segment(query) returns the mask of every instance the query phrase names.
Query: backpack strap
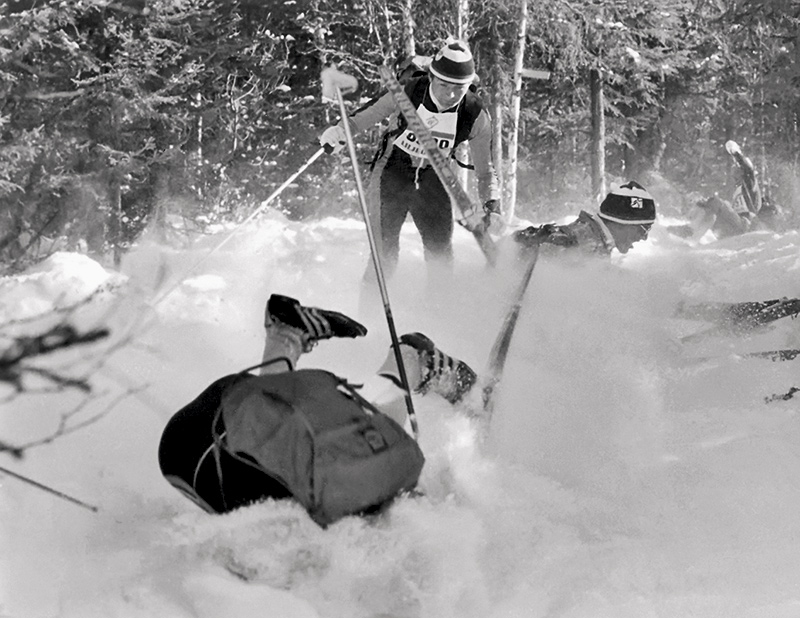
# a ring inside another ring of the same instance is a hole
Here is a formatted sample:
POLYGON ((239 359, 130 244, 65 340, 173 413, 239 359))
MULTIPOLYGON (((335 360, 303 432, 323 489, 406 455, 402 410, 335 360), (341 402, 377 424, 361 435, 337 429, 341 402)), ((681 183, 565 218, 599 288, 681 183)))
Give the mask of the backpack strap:
POLYGON ((238 372, 241 374, 245 374, 250 372, 256 369, 264 367, 280 362, 285 362, 288 368, 287 371, 294 371, 292 364, 288 357, 282 356, 263 362, 247 368, 238 372))
POLYGON ((460 160, 456 157, 454 153, 451 156, 451 157, 459 167, 469 170, 473 170, 475 169, 474 165, 467 163, 465 163, 460 160))
MULTIPOLYGON (((220 394, 219 403, 213 417, 211 427, 212 443, 203 455, 195 470, 195 477, 203 461, 210 451, 213 454, 217 473, 220 495, 225 512, 228 508, 225 495, 223 475, 221 461, 221 454, 223 450, 231 457, 241 463, 263 472, 262 468, 253 461, 240 455, 229 448, 226 440, 227 432, 222 419, 223 409, 222 401, 224 396, 224 390, 220 394)), ((244 370, 235 375, 242 377, 256 377, 248 375, 250 370, 282 361, 286 362, 292 372, 293 371, 290 361, 285 357, 279 357, 244 370)))
MULTIPOLYGON (((331 373, 331 376, 337 381, 337 390, 360 405, 365 412, 370 415, 378 414, 383 415, 383 413, 372 403, 363 397, 357 390, 363 387, 363 384, 356 385, 350 383, 345 379, 331 373)), ((413 439, 418 442, 418 434, 414 431, 413 439)))
POLYGON ((399 122, 395 128, 386 130, 382 135, 377 149, 374 154, 369 166, 370 171, 374 170, 378 162, 386 153, 390 140, 401 134, 405 127, 399 122))
POLYGON ((341 387, 340 391, 346 396, 350 398, 357 403, 369 414, 382 414, 382 412, 373 404, 361 395, 356 389, 363 388, 363 384, 359 385, 350 384, 347 380, 338 376, 331 374, 336 381, 337 387, 341 387))
MULTIPOLYGON (((224 509, 228 510, 225 494, 221 461, 221 451, 224 449, 229 455, 242 462, 255 467, 254 464, 239 456, 228 449, 225 443, 225 438, 227 433, 227 429, 223 429, 222 419, 221 419, 223 407, 222 404, 224 391, 220 393, 220 400, 213 417, 211 429, 212 440, 212 444, 209 448, 214 457, 215 464, 218 480, 220 495, 224 509)), ((290 371, 294 371, 290 361, 287 357, 281 356, 244 369, 237 374, 243 377, 249 374, 252 370, 271 365, 282 361, 286 363, 290 371)), ((195 477, 200 466, 205 455, 199 460, 195 473, 195 477)))
MULTIPOLYGON (((220 399, 220 404, 215 412, 212 424, 212 435, 213 441, 212 448, 218 480, 220 495, 224 510, 228 510, 224 487, 221 463, 221 449, 224 448, 223 441, 227 432, 217 430, 220 426, 222 410, 222 404, 220 399)), ((198 462, 198 469, 200 464, 198 462)))

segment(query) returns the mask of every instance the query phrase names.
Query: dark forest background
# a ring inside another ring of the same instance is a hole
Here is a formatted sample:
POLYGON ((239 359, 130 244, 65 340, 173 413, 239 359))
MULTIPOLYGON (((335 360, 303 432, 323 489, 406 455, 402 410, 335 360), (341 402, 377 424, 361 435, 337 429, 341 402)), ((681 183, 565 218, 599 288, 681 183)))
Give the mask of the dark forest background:
MULTIPOLYGON (((165 242, 180 242, 218 222, 243 220, 316 151, 318 134, 339 116, 336 104, 321 100, 320 71, 330 61, 360 80, 360 98, 379 93, 378 65, 402 61, 412 36, 416 53, 430 55, 461 26, 475 54, 483 99, 508 114, 520 7, 518 0, 487 0, 470 3, 466 21, 455 0, 118 0, 23 1, 0 3, 0 274, 15 273, 56 248, 83 251, 115 263, 147 227, 165 242)), ((602 74, 605 103, 605 169, 609 181, 636 178, 656 195, 662 214, 680 216, 698 197, 732 192, 733 171, 723 143, 734 138, 755 163, 768 196, 788 211, 790 225, 797 226, 800 202, 800 4, 795 0, 537 0, 529 5, 525 67, 551 71, 549 80, 523 80, 517 176, 517 215, 542 222, 591 206, 591 147, 590 73, 602 74)), ((358 215, 351 171, 343 158, 326 156, 315 163, 272 204, 291 218, 358 215)), ((381 129, 357 137, 362 160, 370 160, 381 129)))

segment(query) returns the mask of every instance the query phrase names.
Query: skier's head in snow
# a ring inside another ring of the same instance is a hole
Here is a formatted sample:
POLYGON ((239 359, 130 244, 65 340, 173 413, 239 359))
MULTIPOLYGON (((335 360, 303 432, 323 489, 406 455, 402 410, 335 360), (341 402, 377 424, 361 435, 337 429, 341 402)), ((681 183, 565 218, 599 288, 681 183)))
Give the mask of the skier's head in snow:
POLYGON ((610 191, 601 204, 598 215, 603 221, 614 239, 617 249, 622 253, 627 253, 636 242, 646 239, 656 217, 655 203, 652 197, 643 186, 634 181, 630 181, 610 191))
POLYGON ((431 86, 431 91, 434 101, 446 110, 456 106, 466 94, 475 78, 475 69, 473 57, 466 43, 459 40, 449 40, 435 55, 429 66, 431 86))

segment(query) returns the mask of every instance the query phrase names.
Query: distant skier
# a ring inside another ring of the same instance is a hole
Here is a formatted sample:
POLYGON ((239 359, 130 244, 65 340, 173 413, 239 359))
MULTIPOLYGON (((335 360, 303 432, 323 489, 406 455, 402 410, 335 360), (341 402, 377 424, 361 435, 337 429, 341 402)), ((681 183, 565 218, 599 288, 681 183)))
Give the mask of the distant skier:
MULTIPOLYGON (((386 152, 376 163, 376 171, 379 182, 376 219, 372 222, 380 241, 381 257, 387 276, 395 270, 398 258, 401 228, 409 212, 419 232, 428 264, 452 265, 453 214, 449 196, 429 162, 428 156, 400 115, 395 127, 390 128, 387 139, 381 143, 386 152)), ((476 77, 473 57, 465 42, 454 40, 444 45, 431 61, 425 74, 409 77, 404 90, 449 158, 460 144, 468 141, 478 183, 478 190, 484 209, 481 217, 500 212, 500 189, 491 154, 492 131, 490 118, 482 102, 471 88, 476 77)), ((391 93, 384 92, 347 118, 353 133, 362 131, 392 116, 396 110, 391 93)), ((345 145, 345 133, 341 121, 322 132, 319 143, 337 152, 345 145)), ((365 276, 370 281, 373 277, 373 270, 368 267, 365 276)))
POLYGON ((549 223, 541 226, 531 226, 513 234, 513 239, 523 247, 537 245, 544 249, 550 247, 551 252, 562 251, 588 256, 592 255, 607 256, 615 249, 624 254, 628 252, 636 242, 646 240, 656 217, 655 201, 644 187, 634 181, 630 181, 608 192, 596 215, 582 210, 573 222, 563 225, 549 223))
POLYGON ((690 224, 682 226, 672 226, 666 229, 672 233, 684 237, 698 239, 710 230, 718 240, 756 230, 775 230, 779 228, 782 216, 780 208, 762 193, 756 170, 750 158, 745 156, 736 141, 729 140, 725 145, 726 151, 731 155, 739 172, 731 202, 727 202, 716 195, 699 201, 694 205, 690 224))
MULTIPOLYGON (((392 349, 375 376, 358 390, 332 374, 317 370, 293 370, 302 354, 311 351, 318 341, 335 337, 361 337, 367 328, 342 313, 301 305, 295 298, 272 294, 265 310, 266 337, 260 377, 247 373, 229 375, 213 383, 200 396, 173 416, 163 431, 159 449, 159 463, 164 477, 180 492, 208 512, 225 512, 263 499, 297 498, 320 524, 327 524, 338 516, 380 505, 400 490, 413 488, 423 460, 413 439, 402 428, 406 421, 405 395, 392 349), (337 474, 328 477, 325 486, 334 497, 328 502, 322 497, 314 508, 304 502, 303 475, 310 472, 301 460, 315 434, 326 436, 323 443, 312 450, 312 467, 333 466, 337 474), (353 490, 363 502, 329 505, 353 490), (268 474, 263 463, 271 461, 283 466, 281 474, 268 474), (356 444, 344 441, 353 429, 364 434, 356 444), (393 449, 402 449, 398 460, 379 460, 393 449), (276 418, 297 417, 296 425, 277 423, 276 418), (357 452, 374 447, 376 460, 357 452), (299 431, 316 424, 310 436, 299 431)), ((476 373, 465 363, 443 353, 422 333, 408 333, 398 339, 408 382, 413 393, 439 395, 452 404, 461 402, 476 382, 476 373)))

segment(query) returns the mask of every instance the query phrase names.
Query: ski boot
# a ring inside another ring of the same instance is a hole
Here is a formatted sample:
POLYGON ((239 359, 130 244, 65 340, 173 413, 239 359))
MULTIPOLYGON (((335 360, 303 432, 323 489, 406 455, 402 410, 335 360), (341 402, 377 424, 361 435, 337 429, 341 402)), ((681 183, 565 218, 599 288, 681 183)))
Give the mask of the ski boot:
POLYGON ((275 326, 285 326, 290 328, 295 335, 299 336, 304 353, 310 351, 318 341, 335 337, 348 337, 353 338, 366 335, 367 329, 358 322, 339 312, 304 306, 295 299, 284 295, 272 294, 267 302, 265 314, 265 327, 269 329, 275 326))
MULTIPOLYGON (((416 332, 403 335, 399 338, 401 352, 410 388, 415 393, 435 392, 452 404, 458 403, 470 390, 477 380, 476 373, 464 362, 448 355, 439 350, 430 339, 421 333, 416 332)), ((378 373, 402 387, 393 350, 390 350, 386 360, 378 373)))

